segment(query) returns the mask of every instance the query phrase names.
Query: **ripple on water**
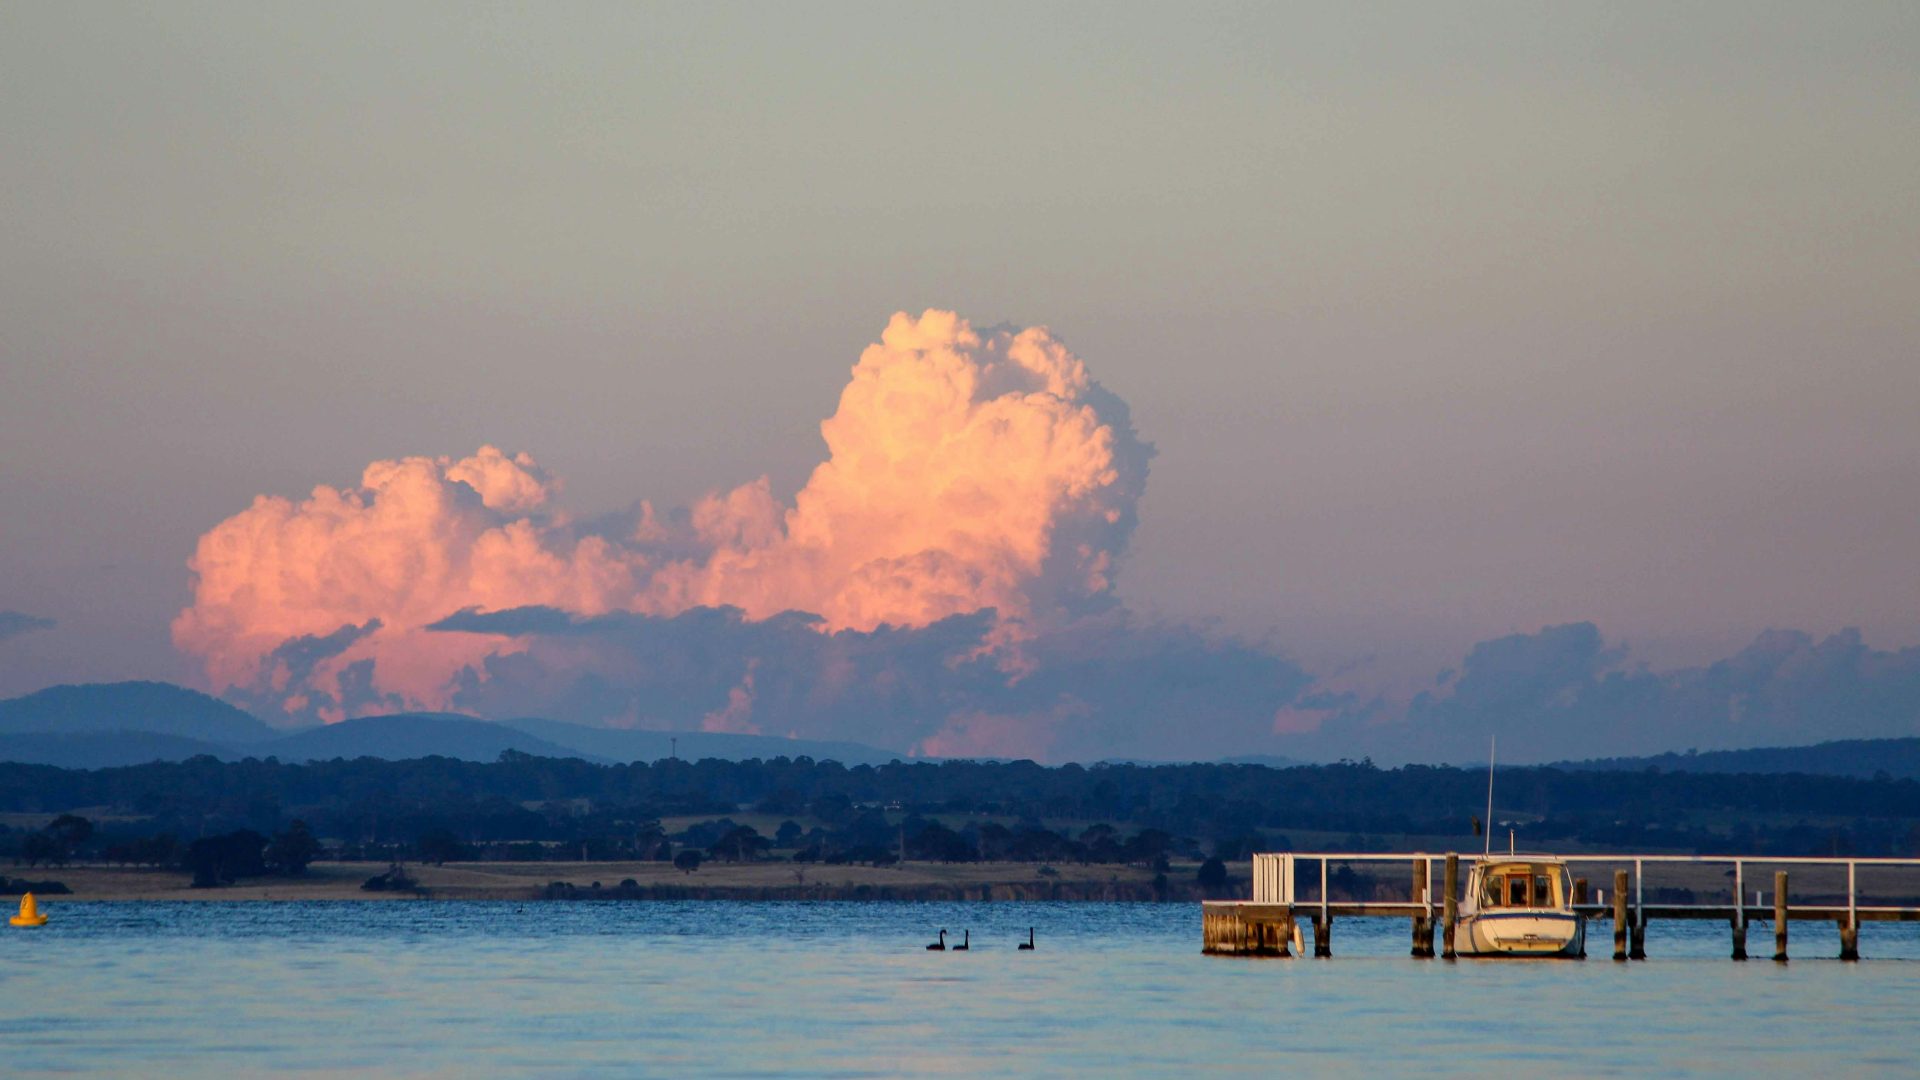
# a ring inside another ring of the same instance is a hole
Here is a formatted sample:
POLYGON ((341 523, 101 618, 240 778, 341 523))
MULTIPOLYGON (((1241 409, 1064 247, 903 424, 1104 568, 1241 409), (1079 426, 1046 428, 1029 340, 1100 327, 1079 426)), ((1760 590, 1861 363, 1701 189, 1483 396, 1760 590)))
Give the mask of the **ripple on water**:
POLYGON ((1736 1071, 1876 1072, 1906 1067, 1920 1047, 1909 1005, 1920 998, 1920 926, 1870 925, 1863 932, 1864 963, 1838 964, 1833 928, 1795 927, 1793 964, 1728 963, 1723 927, 1654 923, 1646 963, 1415 962, 1407 958, 1404 923, 1343 924, 1334 960, 1251 961, 1200 956, 1198 914, 1192 905, 792 903, 50 903, 54 924, 31 933, 0 934, 0 1039, 9 1075, 72 1073, 346 1071, 422 1074, 853 1076, 1124 1073, 1414 1070, 1443 1073, 1532 1071, 1722 1075, 1736 1071), (940 927, 972 935, 970 952, 927 953, 922 947, 940 927), (1038 951, 1013 949, 1035 926, 1038 951))

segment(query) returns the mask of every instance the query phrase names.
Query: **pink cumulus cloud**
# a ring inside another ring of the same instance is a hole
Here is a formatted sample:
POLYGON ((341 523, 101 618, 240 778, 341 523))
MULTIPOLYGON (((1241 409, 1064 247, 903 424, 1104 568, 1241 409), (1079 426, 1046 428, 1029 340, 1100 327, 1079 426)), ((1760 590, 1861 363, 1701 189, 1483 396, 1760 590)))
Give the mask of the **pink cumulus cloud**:
MULTIPOLYGON (((953 312, 896 313, 854 366, 835 413, 820 425, 828 451, 790 505, 777 501, 765 477, 701 498, 681 521, 640 500, 630 528, 614 534, 583 527, 560 503, 560 484, 528 455, 485 446, 469 457, 411 457, 368 464, 356 486, 318 486, 301 501, 266 494, 202 536, 190 561, 194 599, 172 624, 174 644, 197 659, 211 688, 273 699, 286 711, 341 720, 357 697, 387 708, 443 709, 495 659, 525 647, 510 636, 428 630, 454 612, 540 607, 586 618, 612 612, 668 617, 698 607, 732 607, 754 621, 792 610, 817 615, 819 632, 927 626, 947 617, 992 609, 996 629, 988 639, 1012 678, 1021 671, 1020 645, 1040 627, 1109 598, 1115 557, 1127 541, 1151 450, 1133 435, 1123 403, 1089 379, 1085 364, 1044 328, 981 331, 953 312)), ((753 730, 754 687, 750 675, 706 720, 717 730, 753 730)), ((982 716, 953 729, 955 742, 978 743, 960 732, 994 727, 982 716)))

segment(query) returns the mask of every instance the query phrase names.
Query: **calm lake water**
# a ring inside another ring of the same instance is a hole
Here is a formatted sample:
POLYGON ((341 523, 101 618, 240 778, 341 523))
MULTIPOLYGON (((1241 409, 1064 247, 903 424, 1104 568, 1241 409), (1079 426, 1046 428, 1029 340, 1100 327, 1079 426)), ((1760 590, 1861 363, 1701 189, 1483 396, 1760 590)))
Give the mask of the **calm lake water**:
MULTIPOLYGON (((45 930, 0 929, 0 1073, 12 1076, 80 1073, 208 1076, 287 1072, 416 1075, 802 1076, 1188 1074, 1197 1068, 1263 1076, 1284 1069, 1318 1075, 1380 1069, 1486 1074, 1814 1072, 1825 1076, 1906 1072, 1920 1056, 1920 925, 1867 924, 1861 964, 1840 964, 1833 929, 1794 925, 1795 961, 1730 963, 1723 927, 1653 923, 1647 963, 1613 964, 1602 944, 1587 962, 1411 961, 1404 922, 1354 919, 1336 925, 1334 960, 1252 960, 1201 956, 1197 905, 758 903, 51 903, 45 930), (922 947, 940 927, 971 930, 971 952, 927 953, 922 947), (1014 950, 1034 925, 1038 950, 1014 950)), ((1770 949, 1770 929, 1756 926, 1750 944, 1770 949)))

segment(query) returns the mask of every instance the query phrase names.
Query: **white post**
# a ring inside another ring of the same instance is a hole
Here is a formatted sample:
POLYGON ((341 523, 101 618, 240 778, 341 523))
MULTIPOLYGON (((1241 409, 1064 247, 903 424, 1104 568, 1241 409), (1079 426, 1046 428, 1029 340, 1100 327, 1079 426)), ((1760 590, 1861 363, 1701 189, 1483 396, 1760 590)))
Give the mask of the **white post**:
POLYGON ((1642 860, 1636 857, 1635 862, 1634 879, 1635 891, 1634 896, 1635 924, 1639 926, 1645 926, 1643 910, 1644 894, 1644 884, 1642 864, 1642 860))
POLYGON ((1743 860, 1734 859, 1734 872, 1735 876, 1734 889, 1735 905, 1734 924, 1736 928, 1745 927, 1745 910, 1743 870, 1743 860))
POLYGON ((1856 862, 1850 859, 1847 864, 1848 874, 1848 925, 1849 929, 1858 927, 1856 893, 1856 862))
POLYGON ((1432 864, 1431 860, 1422 855, 1423 863, 1426 869, 1423 891, 1428 929, 1428 955, 1431 956, 1431 929, 1433 925, 1434 895, 1432 864))
POLYGON ((1322 856, 1320 860, 1320 885, 1321 919, 1322 925, 1325 925, 1329 916, 1328 909, 1329 902, 1328 893, 1328 857, 1322 856))

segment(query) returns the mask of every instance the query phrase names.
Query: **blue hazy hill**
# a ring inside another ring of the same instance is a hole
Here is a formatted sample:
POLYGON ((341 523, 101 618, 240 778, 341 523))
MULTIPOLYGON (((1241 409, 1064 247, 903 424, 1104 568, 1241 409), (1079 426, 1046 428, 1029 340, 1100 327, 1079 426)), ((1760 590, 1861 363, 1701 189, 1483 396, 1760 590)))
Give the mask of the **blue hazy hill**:
POLYGON ((1643 771, 1654 768, 1667 772, 1728 774, 1770 774, 1793 773, 1871 778, 1883 772, 1893 779, 1920 778, 1920 737, 1831 741, 1808 746, 1759 748, 1688 753, 1671 753, 1641 757, 1597 759, 1557 763, 1554 768, 1582 771, 1643 771))
POLYGON ((536 718, 499 723, 460 714, 408 713, 358 718, 335 724, 291 730, 275 729, 230 704, 205 694, 164 683, 131 682, 56 687, 0 702, 0 760, 92 769, 181 759, 204 754, 227 760, 274 757, 289 762, 367 757, 394 760, 438 756, 474 761, 494 761, 503 750, 600 762, 654 761, 676 754, 685 759, 718 758, 730 760, 803 756, 850 765, 882 764, 903 755, 855 743, 799 740, 757 735, 596 728, 536 718))
POLYGON ((833 760, 849 766, 864 764, 877 765, 904 758, 903 754, 858 743, 791 739, 767 736, 687 731, 595 728, 565 722, 534 718, 519 718, 505 721, 505 725, 613 762, 654 761, 676 754, 684 759, 720 758, 730 760, 805 756, 818 760, 833 760))
POLYGON ((136 681, 98 684, 61 685, 0 702, 0 734, 73 734, 139 731, 222 745, 243 745, 267 741, 282 734, 245 711, 209 695, 167 683, 136 681))
POLYGON ((50 765, 66 768, 93 769, 137 765, 157 761, 180 761, 203 754, 231 760, 246 756, 229 746, 163 733, 121 730, 112 731, 0 733, 0 761, 50 765))
POLYGON ((263 745, 248 747, 249 756, 272 756, 287 762, 367 757, 398 760, 437 756, 473 761, 494 761, 506 749, 544 757, 602 759, 573 747, 557 744, 505 725, 456 714, 410 713, 351 719, 290 734, 263 745))

